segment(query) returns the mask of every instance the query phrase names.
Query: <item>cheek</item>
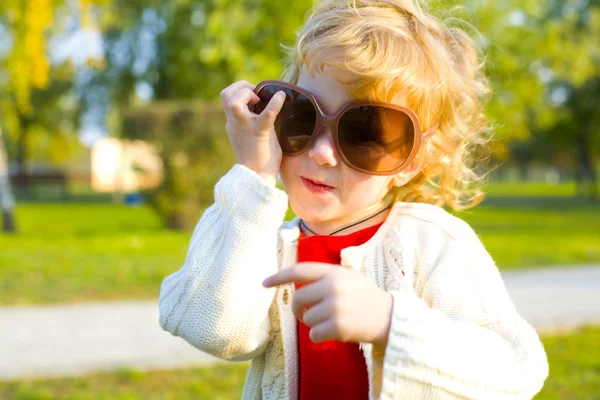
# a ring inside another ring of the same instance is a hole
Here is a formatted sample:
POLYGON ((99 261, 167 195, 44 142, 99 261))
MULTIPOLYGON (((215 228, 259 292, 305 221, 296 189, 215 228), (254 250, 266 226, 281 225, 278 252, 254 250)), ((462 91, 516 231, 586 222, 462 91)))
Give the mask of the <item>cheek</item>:
POLYGON ((346 199, 347 202, 364 205, 370 205, 383 199, 388 190, 388 184, 390 180, 388 177, 372 176, 364 177, 357 177, 353 176, 347 178, 345 188, 343 195, 346 199))
POLYGON ((346 188, 353 192, 360 191, 365 191, 365 193, 371 193, 374 191, 378 191, 379 188, 385 187, 390 178, 391 177, 374 175, 357 171, 343 164, 341 173, 346 188))
POLYGON ((297 157, 283 156, 280 168, 280 175, 286 191, 293 180, 292 177, 293 177, 294 171, 298 171, 297 164, 297 157))

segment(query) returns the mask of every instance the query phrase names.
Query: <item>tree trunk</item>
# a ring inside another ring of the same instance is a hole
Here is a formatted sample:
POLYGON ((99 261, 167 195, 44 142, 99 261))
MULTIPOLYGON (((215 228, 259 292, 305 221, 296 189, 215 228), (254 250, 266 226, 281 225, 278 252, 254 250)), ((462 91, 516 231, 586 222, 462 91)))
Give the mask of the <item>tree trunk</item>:
POLYGON ((583 169, 581 165, 581 157, 577 156, 575 158, 575 171, 576 193, 576 197, 581 198, 585 197, 585 180, 584 173, 583 169))
POLYGON ((578 154, 579 154, 578 160, 580 179, 578 179, 578 185, 582 185, 578 192, 583 194, 584 196, 588 195, 594 201, 598 199, 597 173, 591 149, 591 128, 590 124, 585 124, 577 139, 578 154))
POLYGON ((18 121, 19 119, 19 131, 17 145, 17 155, 16 159, 17 165, 17 174, 21 175, 25 174, 26 170, 26 164, 28 156, 27 147, 27 142, 29 130, 29 121, 26 116, 19 112, 18 121))
POLYGON ((14 216, 14 210, 3 210, 3 232, 8 233, 16 233, 16 224, 14 216))
POLYGON ((529 167, 528 162, 527 162, 523 160, 519 160, 518 168, 520 180, 524 182, 528 181, 528 171, 529 167))
POLYGON ((168 76, 166 71, 167 55, 168 45, 162 35, 159 35, 157 42, 157 51, 158 53, 157 57, 159 62, 157 67, 158 71, 158 79, 154 87, 154 100, 164 100, 169 99, 169 81, 168 76))
POLYGON ((11 193, 9 179, 8 157, 5 148, 3 139, 0 130, 0 203, 2 211, 3 231, 8 233, 12 233, 16 232, 16 225, 14 215, 14 200, 11 193))
POLYGON ((19 189, 19 193, 26 198, 30 198, 32 193, 30 186, 26 177, 27 173, 28 149, 28 139, 31 122, 27 116, 18 111, 19 133, 18 135, 16 163, 17 165, 16 178, 21 184, 15 186, 19 189))

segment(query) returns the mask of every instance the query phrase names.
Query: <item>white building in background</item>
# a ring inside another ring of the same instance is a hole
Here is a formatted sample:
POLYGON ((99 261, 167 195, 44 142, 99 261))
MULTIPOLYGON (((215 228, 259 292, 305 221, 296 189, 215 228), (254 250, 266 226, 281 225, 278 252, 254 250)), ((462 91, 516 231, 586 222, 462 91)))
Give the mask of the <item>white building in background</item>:
POLYGON ((163 167, 162 162, 155 149, 151 144, 140 140, 129 141, 113 138, 106 138, 96 141, 91 150, 91 186, 94 191, 101 192, 130 192, 157 187, 163 180, 163 167))

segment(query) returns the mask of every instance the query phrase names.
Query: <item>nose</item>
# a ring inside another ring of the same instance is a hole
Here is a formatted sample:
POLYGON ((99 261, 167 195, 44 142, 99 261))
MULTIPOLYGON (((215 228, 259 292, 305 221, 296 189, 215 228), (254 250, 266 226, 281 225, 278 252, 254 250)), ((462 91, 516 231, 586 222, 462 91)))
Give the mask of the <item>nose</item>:
POLYGON ((332 132, 330 128, 324 125, 319 130, 312 146, 309 150, 308 155, 320 165, 323 166, 328 166, 335 167, 338 162, 338 157, 333 138, 332 132))

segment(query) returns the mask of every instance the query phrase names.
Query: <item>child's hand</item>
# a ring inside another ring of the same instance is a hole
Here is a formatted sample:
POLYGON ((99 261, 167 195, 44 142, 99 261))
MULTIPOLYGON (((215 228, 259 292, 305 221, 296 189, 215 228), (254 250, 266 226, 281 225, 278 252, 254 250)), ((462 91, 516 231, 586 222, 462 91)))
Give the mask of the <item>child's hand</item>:
POLYGON ((392 296, 356 271, 328 264, 312 263, 300 263, 282 270, 266 279, 263 285, 269 287, 292 282, 297 282, 305 284, 295 292, 292 302, 293 314, 311 328, 310 337, 314 343, 332 339, 345 342, 366 342, 386 346, 393 303, 392 296))
POLYGON ((260 115, 251 112, 248 105, 257 103, 261 100, 253 91, 256 86, 247 81, 238 81, 223 90, 220 94, 223 108, 227 118, 226 129, 229 140, 238 163, 252 169, 274 186, 278 175, 282 157, 282 152, 274 128, 274 122, 284 103, 285 93, 279 93, 274 96, 260 115))

